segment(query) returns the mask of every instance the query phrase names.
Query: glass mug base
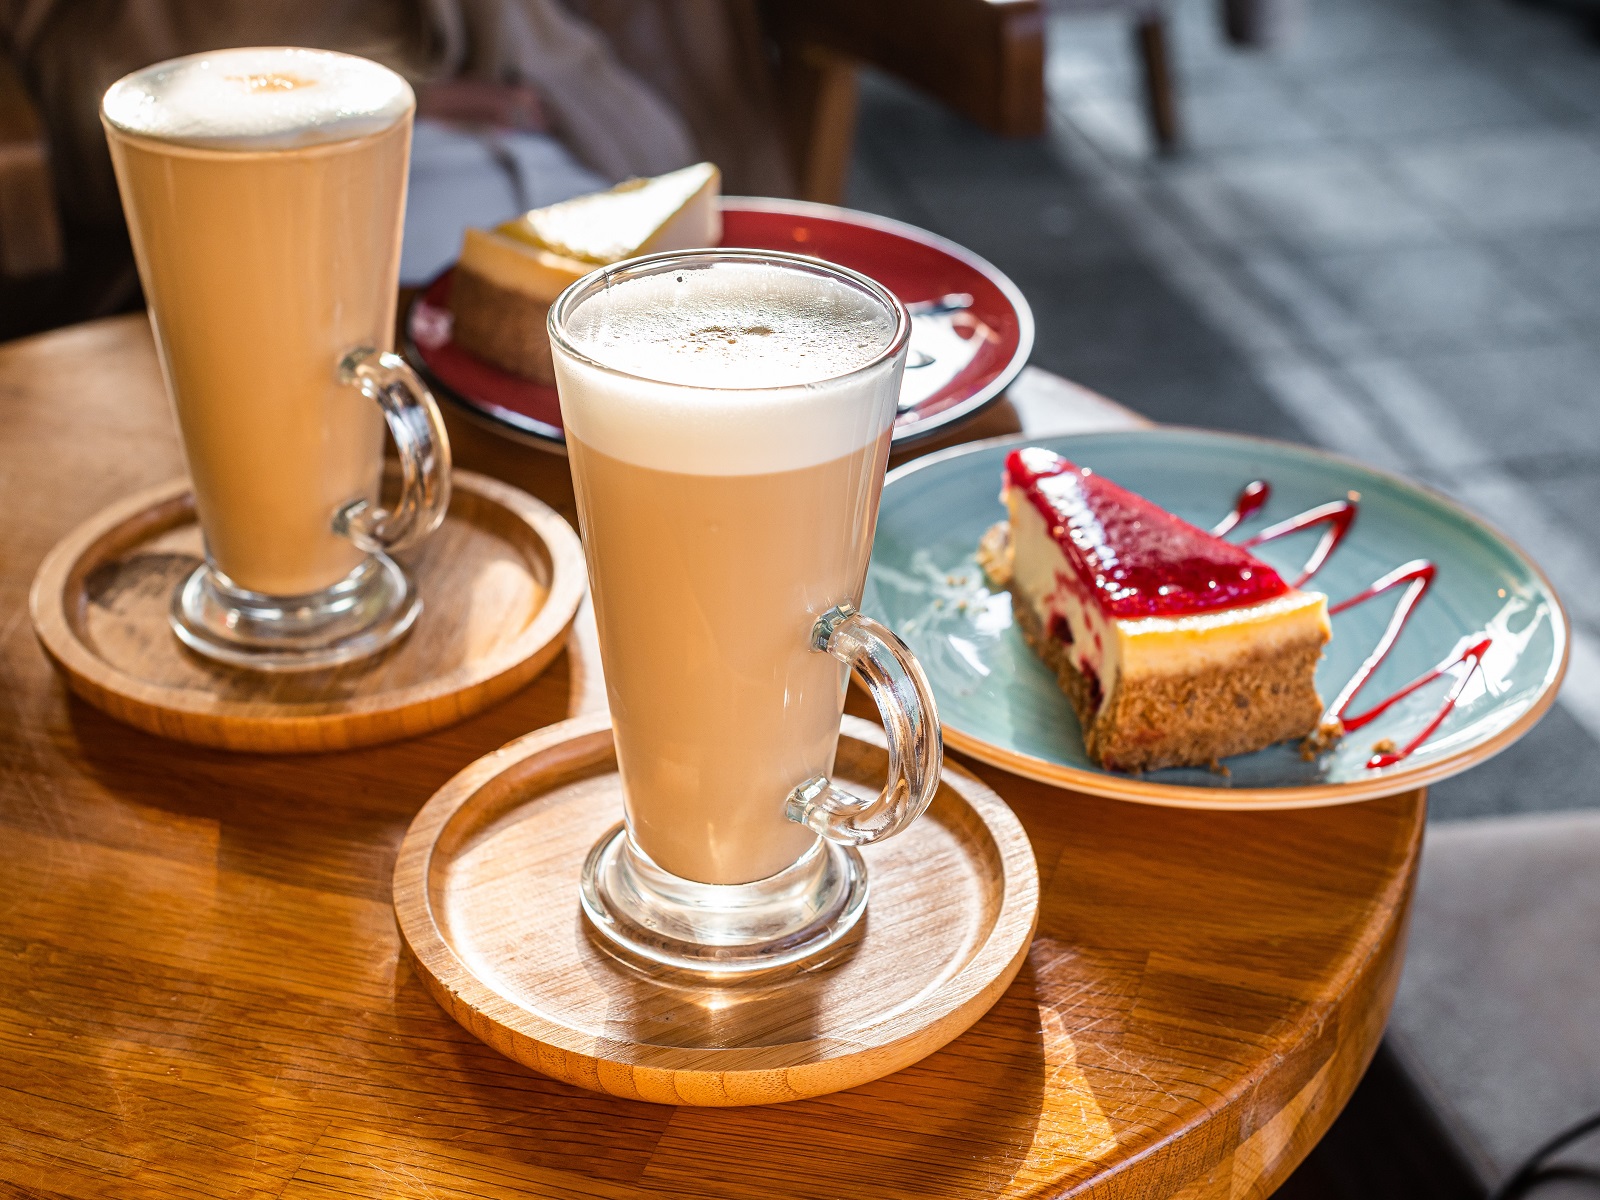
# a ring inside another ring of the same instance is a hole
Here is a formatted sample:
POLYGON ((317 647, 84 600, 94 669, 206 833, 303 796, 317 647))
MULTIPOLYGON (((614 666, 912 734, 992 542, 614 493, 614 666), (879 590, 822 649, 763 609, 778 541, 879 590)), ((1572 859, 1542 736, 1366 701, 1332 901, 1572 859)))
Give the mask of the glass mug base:
POLYGON ((207 658, 232 666, 270 672, 304 671, 328 668, 370 657, 394 643, 410 629, 421 609, 422 603, 405 571, 385 554, 373 554, 341 581, 321 591, 296 597, 270 596, 237 588, 207 562, 190 575, 175 593, 169 615, 171 626, 183 645, 207 658))
POLYGON ((857 924, 865 908, 868 891, 865 863, 856 849, 821 839, 790 868, 768 878, 743 885, 708 885, 685 880, 661 869, 634 846, 621 822, 597 842, 585 861, 579 886, 583 911, 601 943, 631 965, 669 968, 717 978, 727 978, 805 962, 833 952, 857 924))

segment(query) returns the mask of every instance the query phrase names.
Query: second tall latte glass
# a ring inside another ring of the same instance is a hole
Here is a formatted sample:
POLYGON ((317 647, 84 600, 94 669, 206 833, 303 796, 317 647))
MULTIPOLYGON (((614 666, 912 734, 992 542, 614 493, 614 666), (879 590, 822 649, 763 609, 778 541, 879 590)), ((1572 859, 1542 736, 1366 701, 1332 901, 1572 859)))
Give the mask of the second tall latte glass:
POLYGON ((858 615, 910 329, 906 309, 884 288, 861 275, 798 256, 730 250, 654 255, 600 271, 573 286, 552 306, 549 330, 594 599, 627 819, 596 846, 583 871, 582 904, 595 930, 628 958, 720 975, 763 969, 823 954, 856 924, 866 902, 866 868, 855 847, 894 834, 921 814, 937 787, 943 749, 934 703, 921 670, 893 633, 858 615), (889 781, 879 796, 857 795, 830 782, 850 668, 869 682, 890 739, 889 781))

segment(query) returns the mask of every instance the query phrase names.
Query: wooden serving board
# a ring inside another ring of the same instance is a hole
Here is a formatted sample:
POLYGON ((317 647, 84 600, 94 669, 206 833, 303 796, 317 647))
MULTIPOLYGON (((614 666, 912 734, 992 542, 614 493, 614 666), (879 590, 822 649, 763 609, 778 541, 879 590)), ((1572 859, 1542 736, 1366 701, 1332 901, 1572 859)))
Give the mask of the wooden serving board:
POLYGON ((136 727, 183 741, 243 751, 304 752, 342 749, 422 734, 469 716, 525 685, 560 651, 587 586, 581 544, 571 527, 548 506, 512 486, 458 469, 446 521, 424 544, 400 556, 415 580, 425 607, 411 631, 395 646, 374 658, 322 671, 272 674, 235 670, 183 649, 167 622, 173 592, 201 561, 201 538, 186 480, 151 488, 92 517, 57 544, 39 568, 28 599, 34 626, 43 646, 73 691, 98 708, 136 727))
MULTIPOLYGON (((898 837, 864 849, 872 892, 858 938, 823 965, 741 982, 709 984, 664 972, 653 976, 618 963, 590 940, 578 903, 579 871, 590 848, 623 814, 610 721, 604 714, 581 717, 530 734, 468 766, 428 801, 407 831, 394 872, 394 904, 400 930, 423 981, 440 1005, 479 1039, 511 1058, 561 1080, 612 1095, 667 1104, 730 1106, 785 1102, 849 1088, 894 1073, 949 1043, 986 1012, 1015 977, 1030 944, 1038 915, 1038 873, 1030 843, 1019 822, 993 790, 949 764, 929 812, 898 837)), ((888 766, 883 732, 865 720, 845 717, 834 779, 876 792, 888 766)))

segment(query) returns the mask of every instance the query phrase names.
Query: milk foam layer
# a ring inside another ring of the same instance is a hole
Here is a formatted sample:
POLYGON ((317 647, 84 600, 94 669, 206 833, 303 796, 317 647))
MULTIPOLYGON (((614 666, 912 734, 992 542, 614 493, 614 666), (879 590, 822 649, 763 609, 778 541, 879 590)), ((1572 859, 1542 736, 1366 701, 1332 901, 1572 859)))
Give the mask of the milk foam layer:
POLYGON ((904 355, 861 369, 880 357, 896 337, 896 318, 876 297, 849 283, 803 269, 767 264, 723 261, 621 281, 589 295, 567 313, 566 338, 590 363, 556 349, 555 360, 564 423, 571 434, 589 446, 624 462, 693 474, 737 475, 796 469, 840 458, 879 437, 893 420, 904 355))
POLYGON ((276 150, 349 140, 379 132, 403 118, 415 103, 411 88, 400 75, 370 60, 331 52, 279 47, 213 51, 163 62, 127 76, 111 87, 103 101, 103 114, 112 125, 133 135, 199 148, 240 151, 276 150))

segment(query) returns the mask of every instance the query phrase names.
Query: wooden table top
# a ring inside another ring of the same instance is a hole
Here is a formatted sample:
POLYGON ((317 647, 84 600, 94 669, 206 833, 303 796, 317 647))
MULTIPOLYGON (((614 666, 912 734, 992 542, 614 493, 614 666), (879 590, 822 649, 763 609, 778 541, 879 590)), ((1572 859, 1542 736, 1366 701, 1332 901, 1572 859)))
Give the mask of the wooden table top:
MULTIPOLYGON (((195 749, 125 728, 68 695, 31 634, 25 597, 34 569, 57 538, 105 505, 183 470, 145 320, 127 316, 0 346, 0 796, 0 1194, 57 1197, 964 1197, 994 1196, 1251 1197, 1269 1194, 1327 1129, 1376 1048, 1398 977, 1425 806, 1420 792, 1343 808, 1277 813, 1209 813, 1148 808, 1067 793, 963 761, 1011 803, 1035 845, 1044 890, 1038 936, 1019 978, 991 1013, 943 1051, 879 1083, 816 1100, 761 1109, 677 1109, 617 1100, 549 1081, 482 1046, 434 1005, 400 954, 388 890, 396 849, 417 808, 459 768, 516 736, 597 703, 593 680, 570 680, 567 654, 523 692, 460 725, 408 742, 343 754, 264 758, 195 749)), ((1064 381, 1034 370, 962 436, 1128 426, 1136 417, 1064 381)), ((457 463, 514 482, 573 515, 564 461, 453 422, 457 463)))

